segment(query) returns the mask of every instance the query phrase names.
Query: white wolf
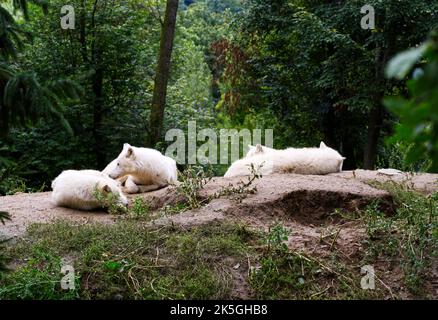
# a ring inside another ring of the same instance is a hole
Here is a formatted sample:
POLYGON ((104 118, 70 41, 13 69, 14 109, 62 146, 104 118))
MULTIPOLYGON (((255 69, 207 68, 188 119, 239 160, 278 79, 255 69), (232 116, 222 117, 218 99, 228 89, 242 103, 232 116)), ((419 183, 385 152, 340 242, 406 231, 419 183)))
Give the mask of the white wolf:
POLYGON ((124 191, 127 193, 132 193, 145 192, 155 190, 177 182, 177 169, 175 160, 169 157, 162 155, 159 151, 152 149, 135 147, 125 143, 123 149, 118 158, 112 161, 102 172, 109 175, 110 178, 117 179, 120 183, 124 184, 124 191))
POLYGON ((52 199, 55 205, 83 210, 91 210, 101 207, 101 205, 95 196, 96 188, 105 194, 111 193, 116 196, 117 202, 126 206, 128 204, 128 200, 123 194, 116 181, 110 178, 101 172, 93 170, 65 170, 52 182, 52 199))
POLYGON ((342 166, 345 159, 335 150, 326 146, 322 141, 319 148, 288 148, 284 150, 277 150, 259 145, 255 146, 250 146, 248 153, 245 157, 233 163, 223 177, 245 176, 250 174, 250 168, 252 164, 255 169, 260 168, 259 171, 262 175, 277 173, 292 173, 312 175, 322 175, 330 173, 342 171, 342 166))

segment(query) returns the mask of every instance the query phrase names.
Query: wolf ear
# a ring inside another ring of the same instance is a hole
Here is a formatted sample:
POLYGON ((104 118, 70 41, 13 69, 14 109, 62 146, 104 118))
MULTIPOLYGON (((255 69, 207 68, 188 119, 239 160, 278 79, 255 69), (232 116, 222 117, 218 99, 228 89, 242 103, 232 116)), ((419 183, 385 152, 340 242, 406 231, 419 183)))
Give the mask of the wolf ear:
POLYGON ((128 148, 132 146, 128 143, 124 143, 123 148, 123 149, 127 149, 128 148))
POLYGON ((327 148, 327 147, 323 141, 321 141, 320 144, 319 148, 327 148))
POLYGON ((261 144, 257 144, 256 147, 256 151, 259 152, 263 152, 263 148, 261 144))
POLYGON ((109 186, 107 185, 106 185, 102 188, 102 192, 105 193, 111 193, 111 190, 109 186))
POLYGON ((347 157, 342 157, 342 160, 345 160, 346 158, 347 157))
POLYGON ((132 157, 134 155, 134 151, 132 147, 128 147, 126 155, 127 159, 128 158, 132 157))

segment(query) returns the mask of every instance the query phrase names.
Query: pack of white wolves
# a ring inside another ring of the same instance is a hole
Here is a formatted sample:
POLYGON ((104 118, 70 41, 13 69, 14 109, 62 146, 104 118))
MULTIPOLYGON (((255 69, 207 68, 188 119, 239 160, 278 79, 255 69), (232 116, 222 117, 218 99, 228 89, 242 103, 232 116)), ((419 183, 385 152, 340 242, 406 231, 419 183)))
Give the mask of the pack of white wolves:
MULTIPOLYGON (((103 171, 91 170, 66 170, 52 181, 52 199, 55 205, 83 210, 92 210, 102 206, 96 195, 96 190, 104 195, 112 194, 118 203, 128 206, 128 200, 125 194, 139 193, 153 191, 171 185, 177 184, 178 171, 175 160, 154 149, 135 147, 125 143, 119 156, 107 165, 103 171)), ((277 173, 291 173, 311 175, 323 175, 342 171, 342 166, 345 159, 335 150, 321 142, 319 148, 288 148, 283 150, 273 149, 262 145, 250 146, 246 156, 236 161, 229 167, 224 176, 226 178, 241 176, 251 175, 251 168, 257 168, 262 176, 277 173)))

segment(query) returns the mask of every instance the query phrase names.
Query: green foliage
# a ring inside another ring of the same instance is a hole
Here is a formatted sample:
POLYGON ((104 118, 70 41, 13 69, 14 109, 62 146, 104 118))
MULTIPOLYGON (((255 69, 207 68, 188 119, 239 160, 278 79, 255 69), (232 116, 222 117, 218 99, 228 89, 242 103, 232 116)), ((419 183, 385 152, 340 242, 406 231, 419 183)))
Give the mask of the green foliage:
POLYGON ((392 182, 384 184, 375 185, 388 191, 394 196, 398 208, 394 216, 386 216, 378 210, 378 204, 372 204, 362 215, 365 224, 368 237, 365 243, 367 248, 365 262, 375 261, 377 259, 392 262, 399 262, 403 271, 405 284, 413 294, 420 295, 430 269, 433 268, 433 262, 438 253, 438 193, 426 196, 392 182))
MULTIPOLYGON (((2 0, 0 4, 0 54, 3 60, 7 60, 10 58, 16 58, 19 50, 23 48, 25 41, 31 39, 31 34, 28 32, 18 23, 9 9, 12 7, 14 12, 21 11, 26 19, 29 19, 28 11, 27 0, 20 1, 12 0, 2 0)), ((37 3, 41 1, 33 1, 37 3)))
POLYGON ((142 219, 149 218, 150 214, 150 208, 148 204, 142 197, 138 196, 139 197, 135 197, 129 209, 128 208, 128 213, 131 218, 138 219, 142 219))
POLYGON ((288 240, 290 232, 290 231, 280 224, 276 224, 272 226, 271 226, 268 233, 266 234, 265 239, 265 243, 267 246, 267 250, 271 253, 276 251, 283 252, 288 250, 288 246, 284 243, 288 240))
POLYGON ((428 166, 430 162, 426 159, 416 161, 412 163, 406 163, 405 158, 406 155, 409 151, 412 146, 406 142, 402 141, 395 141, 388 138, 386 142, 382 148, 380 153, 377 158, 376 164, 378 168, 396 168, 402 171, 407 172, 422 172, 426 171, 428 166))
MULTIPOLYGON (((268 108, 279 121, 276 146, 292 146, 315 145, 323 138, 347 157, 345 168, 354 168, 362 165, 363 149, 369 138, 367 134, 370 110, 381 105, 381 100, 384 94, 404 91, 404 84, 384 79, 384 69, 389 58, 397 52, 420 43, 427 32, 433 28, 438 10, 436 2, 424 0, 413 3, 396 1, 371 1, 367 3, 375 7, 377 28, 373 30, 362 30, 360 26, 362 1, 349 0, 334 3, 323 1, 274 1, 252 0, 246 2, 236 27, 237 35, 232 43, 225 46, 225 69, 221 80, 223 84, 221 101, 218 105, 224 110, 233 110, 232 117, 241 123, 243 117, 234 114, 240 112, 244 116, 249 113, 265 112, 268 108)), ((395 119, 383 112, 381 133, 387 136, 395 119)), ((385 155, 383 148, 378 148, 381 157, 385 155)))
POLYGON ((198 208, 206 204, 212 200, 225 196, 234 198, 236 200, 241 200, 248 195, 256 192, 257 188, 253 186, 254 181, 262 177, 258 170, 261 168, 256 168, 251 163, 250 174, 246 179, 238 181, 234 186, 231 182, 228 186, 221 187, 217 192, 207 197, 201 195, 202 190, 213 177, 211 167, 210 165, 206 171, 202 166, 190 166, 179 175, 179 181, 177 185, 177 192, 184 197, 184 202, 178 204, 172 208, 165 208, 167 213, 178 213, 183 210, 188 210, 198 208))
POLYGON ((236 199, 241 200, 250 194, 253 194, 257 192, 257 188, 253 184, 255 180, 262 178, 262 175, 259 173, 262 165, 256 168, 251 162, 250 169, 250 174, 246 177, 246 181, 241 179, 236 185, 230 183, 228 187, 224 187, 214 194, 213 197, 230 196, 234 197, 236 199))
POLYGON ((269 231, 264 235, 263 239, 265 247, 262 255, 260 259, 260 266, 252 271, 250 280, 251 284, 257 292, 258 296, 263 299, 273 299, 290 298, 291 291, 295 297, 299 298, 303 292, 309 289, 307 283, 311 279, 306 279, 303 270, 308 275, 313 274, 316 269, 316 265, 305 260, 298 255, 294 255, 289 249, 286 243, 289 237, 290 231, 280 224, 275 224, 269 228, 269 231))
MULTIPOLYGON (((26 263, 13 272, 8 274, 1 280, 2 284, 0 287, 0 299, 46 300, 51 299, 55 300, 74 299, 78 297, 77 289, 69 290, 62 290, 60 283, 62 277, 61 270, 62 263, 60 257, 52 254, 50 250, 45 249, 35 246, 32 250, 31 256, 26 263)), ((80 283, 78 275, 75 279, 75 287, 77 288, 80 283)))
POLYGON ((393 58, 388 66, 387 73, 388 77, 395 77, 399 79, 405 78, 407 73, 417 64, 423 55, 426 61, 422 69, 415 69, 418 75, 412 79, 408 81, 409 98, 400 97, 389 97, 385 99, 385 103, 388 108, 400 117, 400 123, 396 125, 396 132, 391 141, 401 141, 411 145, 407 151, 405 157, 407 164, 411 164, 417 161, 426 161, 430 163, 428 170, 432 172, 438 172, 438 117, 437 119, 438 110, 438 30, 432 33, 430 40, 417 48, 411 49, 400 54, 393 58))
POLYGON ((78 99, 82 89, 74 82, 69 80, 48 81, 46 84, 42 85, 34 72, 29 72, 15 73, 5 65, 0 65, 2 78, 2 82, 6 83, 2 89, 2 94, 3 100, 1 104, 1 112, 0 133, 4 135, 8 134, 10 127, 25 127, 31 124, 36 124, 37 120, 44 118, 55 117, 61 122, 66 130, 71 134, 72 130, 69 124, 66 120, 63 115, 65 111, 64 106, 65 101, 78 99))
POLYGON ((16 164, 12 163, 11 167, 7 167, 0 170, 0 195, 7 195, 14 194, 18 192, 23 192, 27 191, 25 180, 14 174, 14 170, 16 173, 16 164))
POLYGON ((109 193, 101 190, 96 186, 93 191, 93 196, 98 202, 101 207, 107 209, 109 214, 117 215, 126 213, 127 211, 126 207, 119 202, 119 195, 114 193, 109 193))
MULTIPOLYGON (((29 125, 30 123, 35 124, 39 119, 50 116, 54 116, 64 125, 66 129, 72 131, 63 115, 64 110, 63 105, 70 100, 78 98, 81 89, 74 81, 66 80, 52 80, 42 83, 35 72, 31 71, 21 71, 16 67, 9 64, 10 59, 17 61, 17 52, 25 47, 25 38, 30 41, 31 33, 24 30, 23 26, 15 21, 15 17, 2 5, 0 5, 0 53, 3 59, 0 62, 0 90, 1 94, 0 109, 0 136, 5 137, 9 132, 11 127, 23 127, 29 125)), ((14 12, 18 11, 22 12, 25 19, 29 19, 27 0, 19 1, 13 0, 12 5, 14 12)), ((37 0, 30 1, 42 7, 47 13, 47 2, 37 0)), ((10 3, 12 1, 2 1, 10 3)))
POLYGON ((253 234, 237 225, 219 224, 192 228, 187 230, 169 228, 161 229, 147 228, 136 221, 125 221, 112 226, 99 224, 77 225, 60 221, 51 225, 34 225, 30 230, 32 242, 20 241, 13 247, 9 247, 8 257, 28 257, 30 261, 0 280, 0 298, 70 299, 74 298, 93 299, 113 299, 117 297, 124 299, 223 299, 230 298, 231 282, 231 269, 234 264, 223 264, 226 259, 233 263, 244 262, 249 249, 248 242, 252 239, 253 234), (75 274, 88 281, 77 282, 76 291, 59 291, 59 256, 66 255, 74 258, 75 274))
POLYGON ((199 193, 204 187, 212 178, 211 171, 206 171, 201 167, 196 167, 188 166, 188 168, 182 172, 179 176, 179 182, 177 185, 177 190, 180 194, 184 196, 186 202, 186 209, 192 209, 197 208, 206 203, 210 199, 201 198, 199 193))
MULTIPOLYGON (((7 241, 8 240, 2 239, 0 237, 0 277, 3 272, 8 271, 8 268, 6 267, 5 258, 3 252, 5 250, 4 245, 7 241)), ((1 224, 5 224, 6 221, 11 220, 10 214, 9 213, 4 211, 0 211, 0 222, 1 224)))

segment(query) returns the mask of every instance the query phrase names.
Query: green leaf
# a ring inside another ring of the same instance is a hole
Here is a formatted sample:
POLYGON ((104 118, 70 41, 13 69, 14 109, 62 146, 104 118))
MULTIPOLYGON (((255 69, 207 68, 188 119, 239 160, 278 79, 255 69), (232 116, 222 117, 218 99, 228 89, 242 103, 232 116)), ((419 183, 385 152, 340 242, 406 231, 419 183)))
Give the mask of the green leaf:
POLYGON ((408 102, 404 99, 400 97, 388 97, 383 100, 383 102, 384 106, 388 108, 391 111, 399 115, 400 115, 400 111, 404 109, 404 107, 407 103, 408 102))
POLYGON ((418 61, 424 53, 429 47, 429 43, 426 43, 416 48, 412 48, 398 54, 390 60, 386 69, 386 76, 389 78, 396 78, 400 80, 404 78, 412 68, 418 61))
POLYGON ((113 261, 108 261, 104 264, 105 266, 108 270, 115 271, 119 270, 122 266, 119 262, 113 261))

